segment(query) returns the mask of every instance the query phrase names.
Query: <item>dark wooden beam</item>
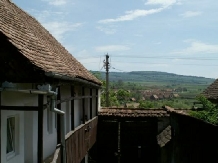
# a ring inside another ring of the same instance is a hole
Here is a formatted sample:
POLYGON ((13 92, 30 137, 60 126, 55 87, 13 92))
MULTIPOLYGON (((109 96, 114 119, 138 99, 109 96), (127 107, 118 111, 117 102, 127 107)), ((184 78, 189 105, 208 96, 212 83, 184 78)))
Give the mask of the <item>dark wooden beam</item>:
MULTIPOLYGON (((57 123, 56 121, 57 125, 57 144, 60 144, 61 142, 61 122, 60 118, 61 120, 61 115, 59 114, 55 115, 57 116, 57 123)), ((61 100, 61 93, 60 90, 61 92, 60 87, 59 85, 58 90, 57 100, 61 100)), ((58 109, 61 110, 61 103, 58 103, 57 106, 58 109)))
MULTIPOLYGON (((1 134, 2 136, 1 132, 2 134, 1 129, 1 109, 0 112, 0 163, 1 163, 1 134)), ((1 97, 1 90, 0 93, 0 107, 2 103, 1 100, 2 102, 1 97)))
POLYGON ((0 106, 0 110, 7 110, 22 111, 38 111, 39 107, 37 106, 0 106))
POLYGON ((88 119, 92 119, 93 115, 92 114, 92 88, 90 88, 90 97, 91 95, 90 100, 90 118, 88 119))
POLYGON ((38 163, 43 163, 43 111, 44 113, 43 106, 43 95, 38 95, 38 163))
MULTIPOLYGON (((71 130, 74 130, 74 100, 71 100, 71 130)), ((74 90, 75 92, 74 87, 75 86, 71 86, 71 96, 74 97, 74 92, 75 94, 74 90)))
POLYGON ((96 89, 96 109, 95 107, 96 111, 96 117, 98 114, 98 89, 96 89))
POLYGON ((57 100, 57 104, 58 104, 70 101, 75 100, 77 100, 89 98, 95 97, 97 96, 91 96, 93 97, 89 96, 80 96, 76 97, 70 97, 65 99, 59 100, 57 100))
MULTIPOLYGON (((82 120, 83 120, 83 124, 85 124, 85 99, 83 97, 82 102, 83 117, 82 120)), ((82 96, 85 96, 85 87, 82 87, 82 96)))

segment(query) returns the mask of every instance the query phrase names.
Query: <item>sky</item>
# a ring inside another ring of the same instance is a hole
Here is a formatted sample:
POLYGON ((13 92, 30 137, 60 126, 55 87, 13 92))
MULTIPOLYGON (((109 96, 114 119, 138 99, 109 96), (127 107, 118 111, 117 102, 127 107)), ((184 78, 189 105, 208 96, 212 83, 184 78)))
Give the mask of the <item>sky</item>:
POLYGON ((124 72, 137 71, 160 71, 184 75, 199 76, 213 78, 218 78, 218 48, 218 9, 218 5, 217 0, 121 0, 33 0, 29 1, 17 0, 10 0, 15 4, 34 17, 81 63, 89 70, 101 71, 105 71, 104 62, 106 54, 109 54, 110 67, 110 71, 124 72))

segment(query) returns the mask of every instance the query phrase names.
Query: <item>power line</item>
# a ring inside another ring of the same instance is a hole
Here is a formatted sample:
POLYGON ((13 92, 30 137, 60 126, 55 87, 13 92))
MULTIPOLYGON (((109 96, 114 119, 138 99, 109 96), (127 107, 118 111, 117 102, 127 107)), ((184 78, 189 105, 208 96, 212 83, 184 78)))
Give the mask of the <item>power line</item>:
MULTIPOLYGON (((118 58, 136 58, 136 59, 138 58, 143 59, 141 58, 154 59, 176 59, 191 60, 218 60, 218 58, 216 57, 207 57, 209 56, 205 57, 186 57, 170 56, 151 56, 151 53, 150 56, 138 56, 134 55, 130 56, 132 55, 124 56, 113 56, 111 57, 118 58)), ((82 57, 78 57, 77 59, 85 60, 89 59, 102 57, 104 55, 96 55, 98 56, 82 57)))
POLYGON ((183 57, 169 56, 114 56, 112 57, 119 58, 142 58, 157 59, 177 59, 192 60, 218 60, 218 58, 213 58, 203 57, 205 58, 201 57, 200 58, 198 57, 183 57))
MULTIPOLYGON (((136 63, 149 65, 162 64, 178 65, 187 65, 191 66, 189 65, 196 66, 218 66, 218 65, 214 65, 208 64, 210 65, 206 64, 186 64, 172 63, 154 63, 140 62, 128 62, 114 61, 114 63, 127 63, 132 64, 136 63)), ((83 64, 88 64, 99 63, 97 62, 88 62, 84 63, 83 61, 83 64)))
POLYGON ((120 71, 125 72, 125 71, 118 69, 117 69, 113 67, 110 68, 120 71))

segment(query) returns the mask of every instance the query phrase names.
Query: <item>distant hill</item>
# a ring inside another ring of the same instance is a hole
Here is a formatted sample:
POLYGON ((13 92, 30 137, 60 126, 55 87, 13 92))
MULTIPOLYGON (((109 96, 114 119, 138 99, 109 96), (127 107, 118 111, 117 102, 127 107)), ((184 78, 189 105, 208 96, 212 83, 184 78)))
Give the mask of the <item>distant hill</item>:
MULTIPOLYGON (((116 82, 120 80, 121 80, 124 82, 147 82, 167 84, 191 84, 204 85, 208 85, 212 83, 215 79, 202 77, 192 76, 179 75, 171 73, 164 72, 150 71, 134 71, 130 72, 110 72, 109 74, 109 78, 110 82, 116 82)), ((103 80, 105 80, 105 72, 94 71, 90 71, 94 74, 98 74, 101 78, 103 80)))

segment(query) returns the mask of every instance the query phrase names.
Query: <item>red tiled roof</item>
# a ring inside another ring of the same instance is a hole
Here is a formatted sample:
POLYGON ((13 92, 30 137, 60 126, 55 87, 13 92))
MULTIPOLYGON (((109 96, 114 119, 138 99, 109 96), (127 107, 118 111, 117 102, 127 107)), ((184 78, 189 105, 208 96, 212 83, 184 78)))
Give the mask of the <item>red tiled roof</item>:
POLYGON ((178 109, 172 108, 168 106, 164 106, 163 108, 164 108, 170 113, 175 113, 184 115, 189 116, 191 116, 187 113, 192 109, 178 109))
POLYGON ((124 117, 168 117, 169 115, 166 110, 162 109, 146 109, 136 108, 138 109, 130 108, 101 108, 101 109, 98 113, 99 116, 107 116, 124 117))
POLYGON ((45 72, 55 74, 66 76, 72 78, 76 78, 85 80, 101 85, 101 82, 94 76, 79 62, 49 33, 37 20, 29 15, 14 4, 8 0, 0 0, 0 32, 4 34, 13 45, 17 48, 20 53, 28 59, 31 63, 40 68, 45 72))

